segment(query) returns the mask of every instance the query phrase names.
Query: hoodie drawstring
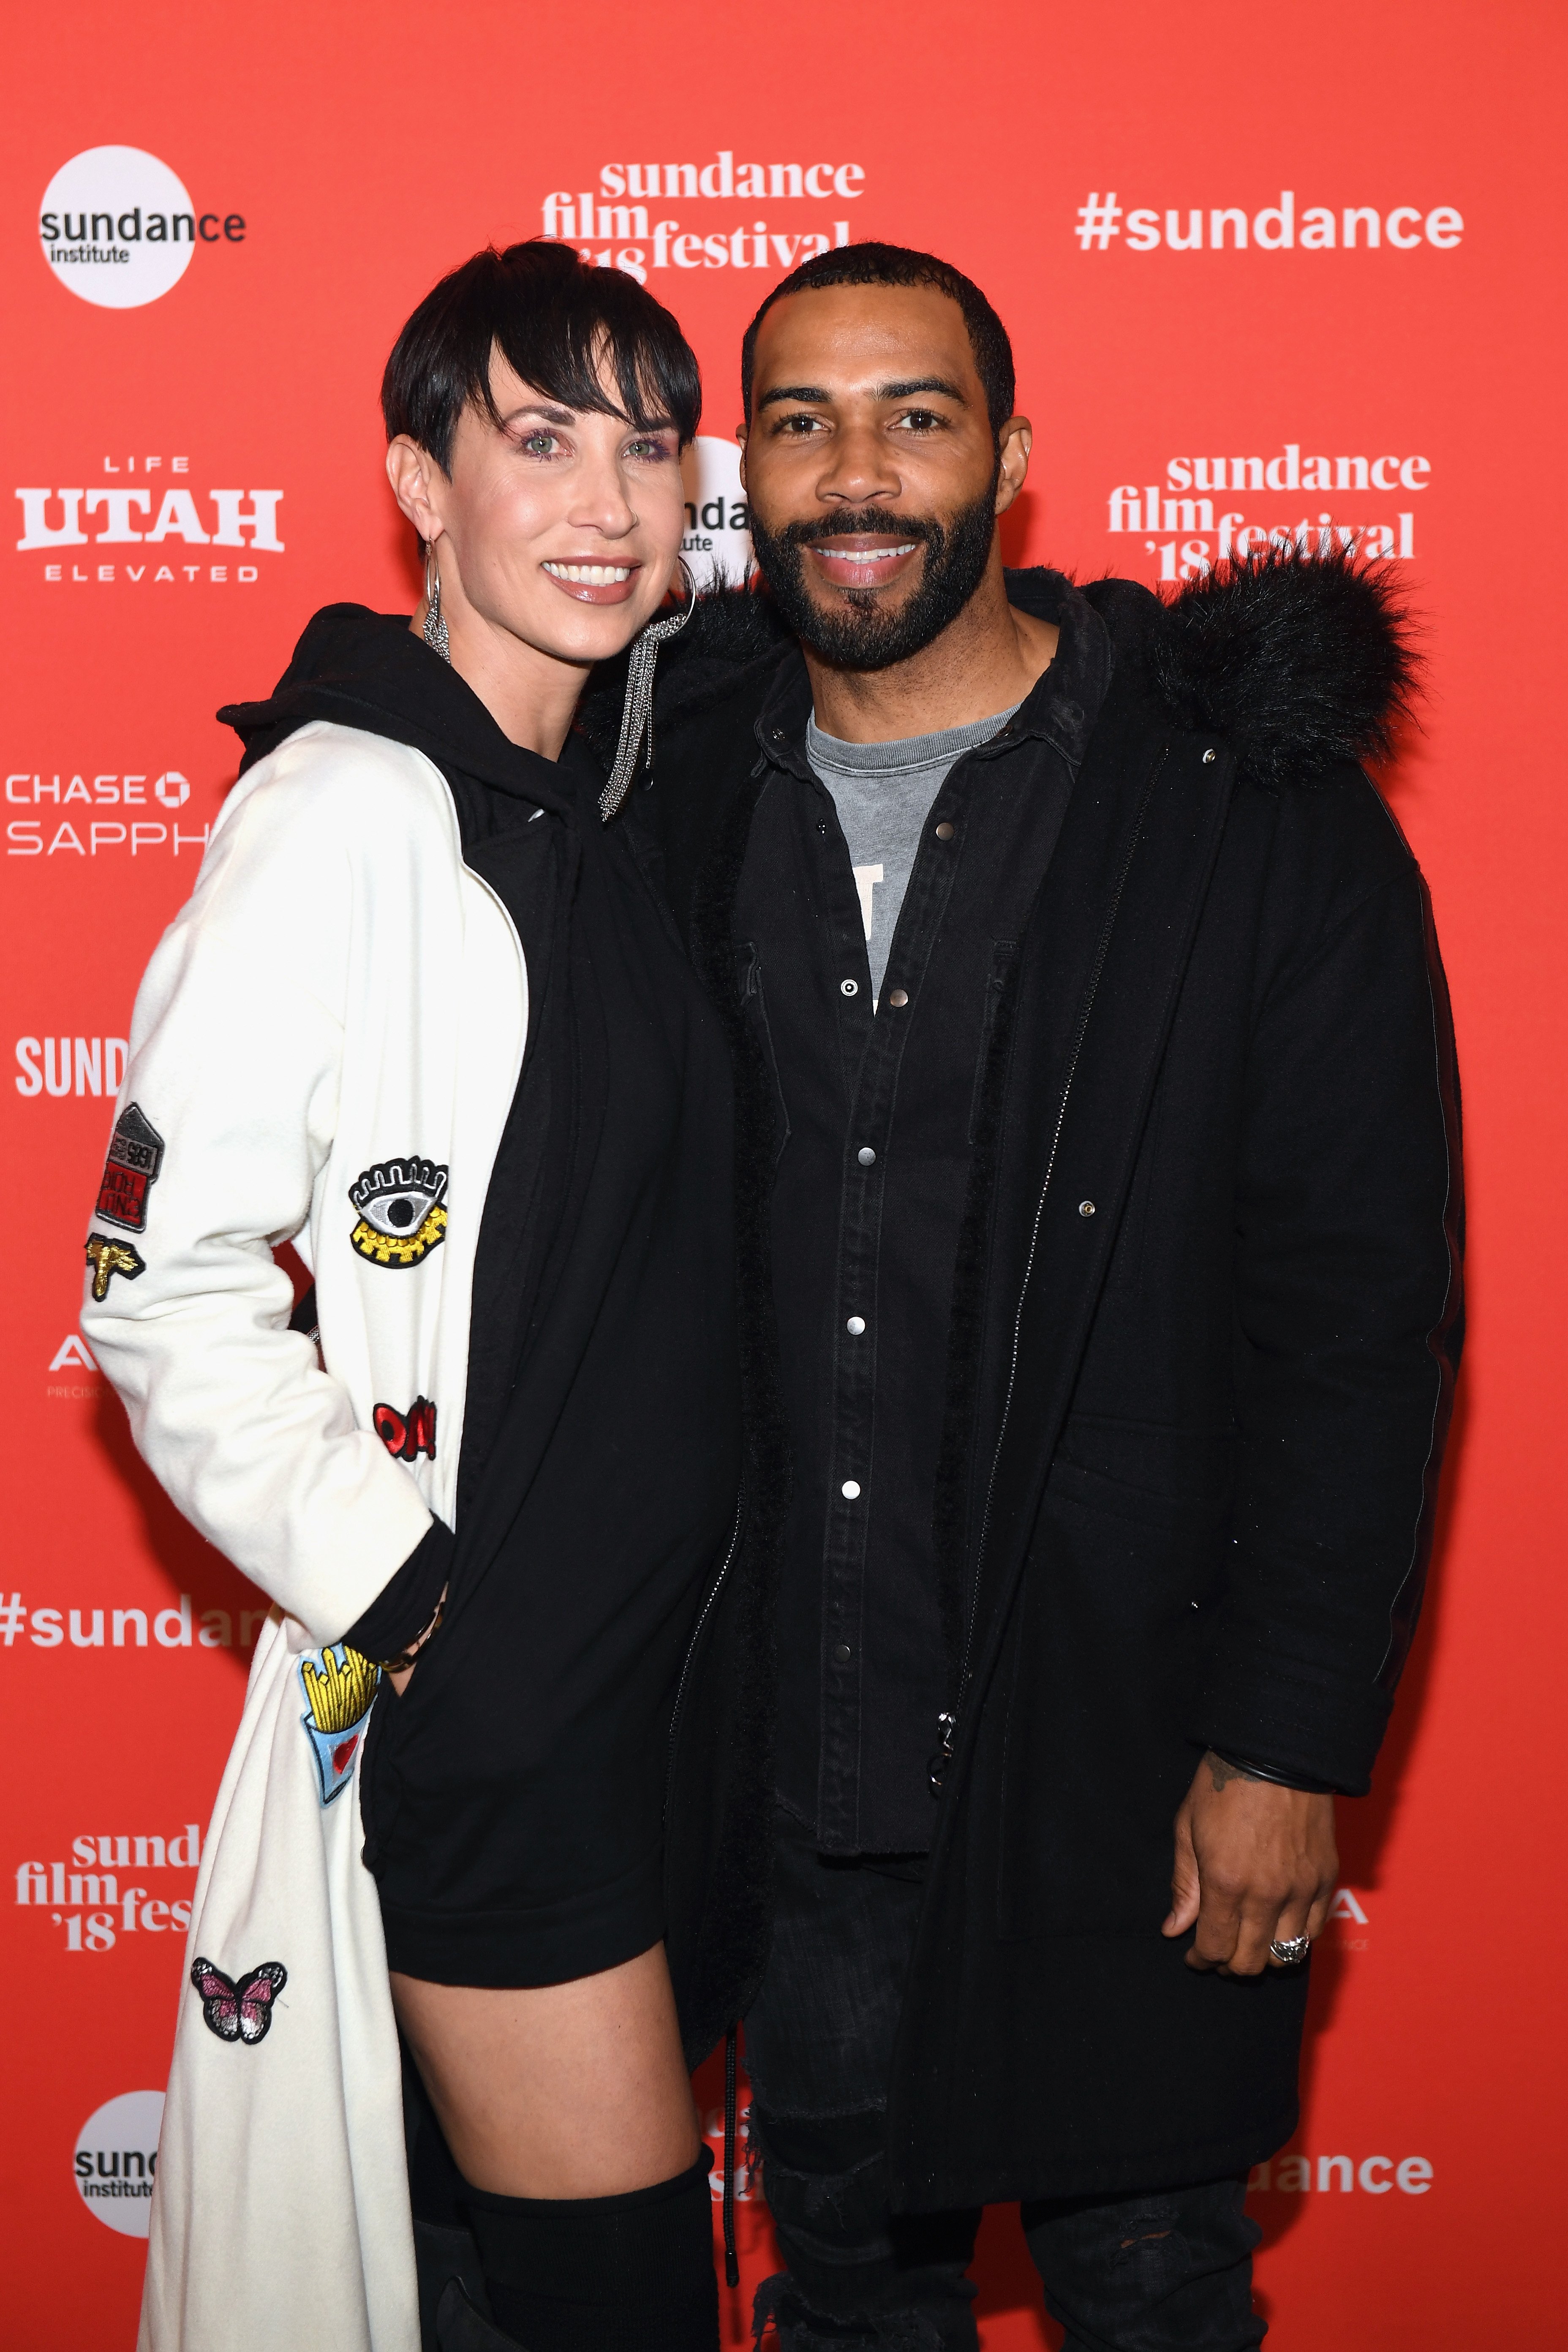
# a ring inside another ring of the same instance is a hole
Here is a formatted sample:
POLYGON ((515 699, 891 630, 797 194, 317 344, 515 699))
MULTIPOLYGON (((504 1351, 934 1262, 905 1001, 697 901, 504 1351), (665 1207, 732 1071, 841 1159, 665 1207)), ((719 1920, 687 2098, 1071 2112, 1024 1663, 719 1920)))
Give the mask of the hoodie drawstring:
POLYGON ((729 2288, 738 2287, 740 2281, 735 2230, 735 2189, 737 2116, 737 2050, 738 2026, 732 2024, 727 2032, 725 2049, 724 2134, 722 2210, 725 2278, 729 2288))

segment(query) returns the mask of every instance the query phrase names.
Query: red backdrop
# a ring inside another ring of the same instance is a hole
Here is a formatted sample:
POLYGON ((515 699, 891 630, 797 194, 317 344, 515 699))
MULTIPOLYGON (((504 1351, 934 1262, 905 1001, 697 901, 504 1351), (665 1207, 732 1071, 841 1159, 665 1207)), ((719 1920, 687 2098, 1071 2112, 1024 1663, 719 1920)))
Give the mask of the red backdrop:
MULTIPOLYGON (((1276 531, 1341 530, 1391 562, 1425 617, 1427 713, 1384 782, 1432 882, 1455 1000, 1467 1094, 1473 1320, 1433 1594, 1373 1799, 1342 1808, 1344 1886, 1316 1967, 1303 2127, 1256 2181, 1260 2291, 1282 2352, 1562 2342, 1558 2288, 1542 2245, 1563 2053, 1556 1685, 1565 1614, 1558 1577, 1561 1237, 1563 804, 1547 704, 1558 493, 1563 12, 1542 0, 1158 5, 960 15, 930 1, 749 16, 690 4, 422 9, 243 0, 221 11, 84 0, 69 22, 12 19, 1 259, 12 530, 5 540, 5 1000, 16 1059, 3 1101, 12 1529, 0 1598, 5 1807, 5 2340, 76 2352, 132 2346, 143 2249, 136 2156, 117 2200, 78 2193, 151 2129, 145 2103, 92 2122, 110 2101, 162 2087, 182 1978, 181 1906, 235 1720, 259 1599, 180 1522, 134 1459, 121 1414, 75 1332, 83 1234, 138 975, 194 874, 236 760, 215 706, 268 689, 310 611, 335 597, 406 608, 413 583, 381 469, 376 381, 395 329, 437 274, 480 244, 552 230, 644 273, 699 347, 715 439, 735 424, 739 333, 765 289, 817 238, 885 237, 937 249, 978 277, 1013 329, 1036 472, 1008 529, 1013 557, 1166 579, 1276 531)), ((1013 2215, 987 2219, 981 2310, 986 2352, 1047 2343, 1013 2215)), ((693 499, 694 541, 729 530, 720 449, 693 499)), ((748 2290, 769 2260, 756 2204, 742 2214, 748 2290)))

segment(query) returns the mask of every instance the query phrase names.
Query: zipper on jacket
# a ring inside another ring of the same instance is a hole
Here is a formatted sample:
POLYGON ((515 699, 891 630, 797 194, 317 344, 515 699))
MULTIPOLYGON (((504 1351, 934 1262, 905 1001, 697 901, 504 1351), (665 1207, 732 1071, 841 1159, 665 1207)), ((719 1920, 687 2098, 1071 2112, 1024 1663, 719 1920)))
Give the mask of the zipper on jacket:
POLYGON ((729 1544, 717 1575, 704 1601, 685 1654, 678 1684, 668 1741, 666 1810, 673 1771, 676 1738, 691 1666, 704 1627, 723 1589, 737 1551, 743 1517, 745 1487, 743 1478, 737 1494, 735 1514, 729 1544))
POLYGON ((953 1755, 969 1680, 982 1571, 988 1539, 995 1483, 1016 1387, 1023 1313, 1037 1251, 1043 1214, 1053 1175, 1068 1106, 1125 886, 1155 784, 1170 751, 1165 745, 1146 785, 1131 839, 1101 931, 1087 996, 1075 1036, 1034 1222, 1028 1253, 1016 1311, 1008 1381, 989 1477, 968 1601, 963 1645, 952 1707, 938 1717, 939 1743, 929 1771, 932 1794, 941 1795, 945 1771, 953 1755))

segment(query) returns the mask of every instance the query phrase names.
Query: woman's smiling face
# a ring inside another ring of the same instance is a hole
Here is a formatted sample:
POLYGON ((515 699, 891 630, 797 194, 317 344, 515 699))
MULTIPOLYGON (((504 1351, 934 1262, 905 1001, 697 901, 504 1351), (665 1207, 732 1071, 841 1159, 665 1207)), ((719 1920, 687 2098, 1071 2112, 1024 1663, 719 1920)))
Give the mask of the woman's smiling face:
MULTIPOLYGON (((673 580, 686 520, 678 427, 668 419, 634 426, 620 415, 569 407, 523 382, 498 352, 491 362, 491 392, 500 425, 470 404, 458 420, 447 474, 415 444, 401 436, 389 451, 389 470, 401 504, 436 550, 443 608, 455 644, 475 631, 515 639, 538 653, 576 665, 589 665, 618 653, 659 608, 673 580)), ((600 373, 607 399, 620 401, 612 374, 600 373)))

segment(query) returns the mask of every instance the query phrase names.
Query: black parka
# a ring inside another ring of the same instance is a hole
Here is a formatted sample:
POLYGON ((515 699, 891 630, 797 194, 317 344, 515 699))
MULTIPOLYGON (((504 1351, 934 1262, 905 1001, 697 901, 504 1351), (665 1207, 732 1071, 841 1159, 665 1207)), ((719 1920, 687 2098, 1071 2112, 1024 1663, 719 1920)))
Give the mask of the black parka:
MULTIPOLYGON (((1131 583, 1009 574, 1012 601, 1047 619, 1081 592, 1111 632, 1114 674, 990 1038, 943 1382, 948 1429, 937 1494, 938 1562, 973 1595, 965 1666, 889 2103, 894 2194, 908 2210, 1179 2184, 1243 2169, 1293 2129, 1305 1971, 1240 1982, 1193 1972, 1159 1928, 1169 1902, 1173 1818, 1206 1746, 1363 1793, 1415 1622, 1460 1339, 1460 1188, 1457 1088, 1447 994, 1419 869, 1357 760, 1381 749, 1409 676, 1395 613, 1377 574, 1283 558, 1194 587, 1167 606, 1131 583)), ((759 781, 756 717, 782 661, 799 661, 756 595, 708 599, 666 667, 653 784, 627 810, 636 842, 730 1027, 738 1084, 738 1199, 749 1482, 742 1543, 706 1616, 677 1720, 668 1823, 669 1951, 693 2060, 743 2011, 765 1961, 769 1913, 773 1586, 789 1474, 766 1244, 774 1139, 770 1079, 739 1004, 730 919, 759 781)))

